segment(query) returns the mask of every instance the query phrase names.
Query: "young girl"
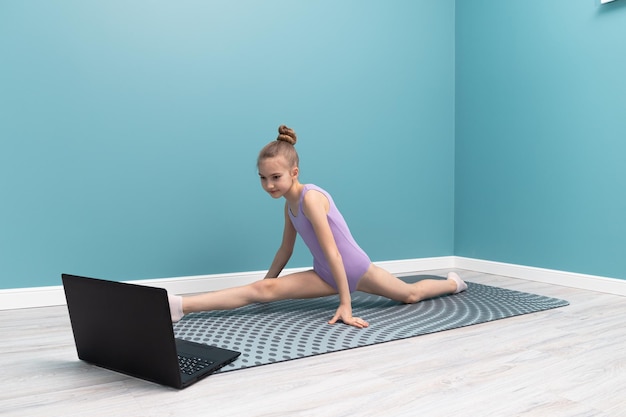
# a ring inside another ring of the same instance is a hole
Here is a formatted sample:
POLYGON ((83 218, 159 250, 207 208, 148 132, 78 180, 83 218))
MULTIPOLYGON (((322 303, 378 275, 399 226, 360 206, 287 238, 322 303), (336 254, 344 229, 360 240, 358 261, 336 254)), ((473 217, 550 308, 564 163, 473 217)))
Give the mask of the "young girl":
POLYGON ((300 184, 299 179, 299 158, 295 149, 296 135, 293 129, 280 125, 278 138, 264 147, 258 156, 257 165, 262 187, 275 199, 283 197, 286 201, 284 208, 285 221, 282 242, 264 279, 248 285, 186 297, 170 296, 170 306, 173 322, 180 320, 184 314, 209 310, 221 310, 232 309, 253 303, 292 299, 312 298, 339 294, 339 305, 329 324, 340 322, 359 328, 369 327, 368 321, 352 316, 351 292, 358 291, 379 295, 404 303, 415 303, 425 299, 467 290, 467 284, 455 273, 449 273, 447 280, 428 279, 408 284, 372 263, 367 255, 354 240, 344 219, 327 192, 313 184, 300 184), (313 255, 313 269, 278 277, 292 255, 297 234, 299 234, 313 255))

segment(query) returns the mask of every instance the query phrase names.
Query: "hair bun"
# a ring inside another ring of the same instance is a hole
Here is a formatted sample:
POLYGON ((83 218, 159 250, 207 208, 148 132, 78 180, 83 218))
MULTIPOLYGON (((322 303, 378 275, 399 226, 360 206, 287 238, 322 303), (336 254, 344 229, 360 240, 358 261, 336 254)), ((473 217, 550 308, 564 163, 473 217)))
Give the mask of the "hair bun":
POLYGON ((282 141, 292 144, 290 145, 295 145, 297 141, 297 137, 295 131, 292 129, 284 125, 280 125, 278 129, 279 134, 277 138, 278 141, 282 141))

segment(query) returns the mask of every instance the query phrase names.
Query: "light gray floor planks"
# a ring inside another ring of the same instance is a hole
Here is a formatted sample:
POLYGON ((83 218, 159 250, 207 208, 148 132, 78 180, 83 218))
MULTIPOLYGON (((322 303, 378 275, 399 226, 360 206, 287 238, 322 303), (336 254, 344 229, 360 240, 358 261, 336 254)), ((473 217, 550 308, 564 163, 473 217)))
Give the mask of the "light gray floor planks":
MULTIPOLYGON (((187 389, 178 391, 121 375, 86 364, 77 359, 66 307, 0 311, 0 413, 4 416, 238 416, 616 416, 624 415, 626 404, 626 298, 618 296, 468 271, 458 271, 466 280, 565 299, 571 306, 393 342, 211 376, 187 389)), ((421 273, 444 275, 448 271, 417 271, 421 273)))

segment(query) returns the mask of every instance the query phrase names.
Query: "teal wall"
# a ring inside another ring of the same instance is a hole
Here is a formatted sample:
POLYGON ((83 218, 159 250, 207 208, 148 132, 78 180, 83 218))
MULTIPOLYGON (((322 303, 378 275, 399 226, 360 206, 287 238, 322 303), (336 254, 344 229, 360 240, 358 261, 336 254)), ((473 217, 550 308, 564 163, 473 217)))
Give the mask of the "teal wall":
POLYGON ((626 279, 626 0, 604 5, 596 0, 464 0, 456 3, 456 162, 455 185, 455 255, 626 279))
MULTIPOLYGON (((259 185, 254 159, 260 148, 275 137, 278 124, 286 123, 298 131, 302 181, 320 184, 333 193, 356 237, 374 261, 452 255, 454 242, 454 1, 329 1, 124 1, 88 2, 81 0, 38 1, 4 0, 0 4, 0 288, 59 285, 61 271, 115 279, 142 279, 267 269, 280 242, 282 227, 282 203, 268 198, 259 185)), ((310 256, 300 243, 290 267, 311 265, 310 256)))
MULTIPOLYGON (((313 1, 107 1, 0 1, 0 288, 58 285, 61 271, 117 279, 140 279, 267 269, 281 238, 282 203, 265 196, 258 183, 254 160, 259 149, 275 137, 276 126, 285 122, 299 133, 302 181, 319 183, 333 193, 358 240, 375 261, 454 255, 626 279, 626 162, 626 54, 626 0, 601 6, 598 0, 481 0, 313 1)), ((299 243, 290 267, 311 265, 307 250, 299 243)))

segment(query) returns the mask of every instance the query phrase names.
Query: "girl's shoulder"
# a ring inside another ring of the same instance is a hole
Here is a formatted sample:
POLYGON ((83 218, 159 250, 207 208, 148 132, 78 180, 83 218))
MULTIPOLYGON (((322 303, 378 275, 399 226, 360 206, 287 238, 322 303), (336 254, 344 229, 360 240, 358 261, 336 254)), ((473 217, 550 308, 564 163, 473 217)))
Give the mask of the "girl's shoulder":
POLYGON ((322 209, 327 212, 332 200, 330 196, 326 191, 319 187, 315 186, 311 184, 308 184, 303 193, 302 200, 302 208, 305 213, 310 210, 314 210, 317 208, 322 209), (308 192, 310 191, 316 191, 314 192, 308 192))
POLYGON ((320 187, 314 184, 305 184, 304 189, 302 195, 302 199, 308 195, 311 194, 313 195, 318 194, 324 195, 325 197, 330 199, 331 197, 329 193, 327 191, 320 187), (310 193, 307 191, 317 191, 317 193, 310 193))
POLYGON ((331 195, 324 189, 314 184, 309 183, 304 185, 304 193, 305 193, 310 190, 313 190, 321 192, 321 193, 327 195, 331 195))

